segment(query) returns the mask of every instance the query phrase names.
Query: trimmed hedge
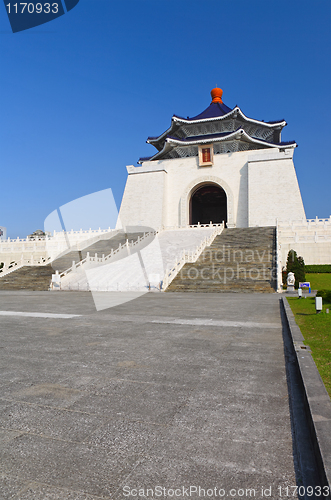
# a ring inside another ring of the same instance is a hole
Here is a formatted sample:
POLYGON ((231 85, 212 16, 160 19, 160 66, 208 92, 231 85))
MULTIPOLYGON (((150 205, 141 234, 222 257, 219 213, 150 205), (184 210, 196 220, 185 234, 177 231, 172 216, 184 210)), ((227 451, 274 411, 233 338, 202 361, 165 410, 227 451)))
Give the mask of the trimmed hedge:
POLYGON ((328 303, 331 303, 331 290, 323 289, 319 290, 318 290, 316 294, 317 297, 322 297, 323 300, 328 303))
POLYGON ((313 274, 322 273, 331 273, 331 265, 305 265, 305 272, 309 274, 309 273, 313 274))

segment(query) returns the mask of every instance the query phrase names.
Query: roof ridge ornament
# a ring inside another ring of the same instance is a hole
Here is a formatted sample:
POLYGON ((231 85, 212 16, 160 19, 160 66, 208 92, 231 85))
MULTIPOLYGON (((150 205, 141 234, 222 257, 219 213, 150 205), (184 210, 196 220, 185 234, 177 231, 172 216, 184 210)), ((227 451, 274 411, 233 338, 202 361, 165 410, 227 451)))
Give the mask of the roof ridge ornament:
POLYGON ((216 87, 211 90, 212 103, 218 103, 223 104, 222 98, 223 90, 217 87, 216 87))

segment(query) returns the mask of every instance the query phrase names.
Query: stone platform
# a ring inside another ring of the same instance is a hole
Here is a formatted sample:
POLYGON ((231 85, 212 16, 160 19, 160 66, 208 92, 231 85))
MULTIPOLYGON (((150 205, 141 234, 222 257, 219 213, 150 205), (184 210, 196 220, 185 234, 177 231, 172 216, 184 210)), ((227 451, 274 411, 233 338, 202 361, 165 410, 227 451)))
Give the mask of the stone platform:
MULTIPOLYGON (((259 499, 263 488, 272 488, 271 498, 278 498, 278 489, 317 482, 316 466, 308 438, 301 444, 307 457, 309 474, 300 469, 290 415, 294 389, 288 389, 283 340, 284 329, 278 295, 274 294, 147 294, 131 302, 100 312, 95 311, 90 292, 65 292, 61 293, 0 291, 0 357, 1 363, 0 434, 1 500, 25 500, 62 499, 76 500, 145 498, 134 490, 141 489, 149 499, 157 486, 165 488, 163 498, 171 498, 170 489, 177 489, 177 498, 185 498, 188 490, 191 498, 199 498, 198 488, 216 490, 234 498, 242 498, 242 490, 254 489, 259 499)), ((305 422, 299 419, 297 423, 305 436, 305 422)))

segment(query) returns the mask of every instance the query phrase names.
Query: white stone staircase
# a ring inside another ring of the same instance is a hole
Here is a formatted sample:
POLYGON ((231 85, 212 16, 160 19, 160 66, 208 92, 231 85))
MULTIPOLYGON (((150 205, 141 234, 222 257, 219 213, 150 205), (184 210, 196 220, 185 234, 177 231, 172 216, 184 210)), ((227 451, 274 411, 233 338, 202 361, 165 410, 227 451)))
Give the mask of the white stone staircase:
POLYGON ((168 272, 182 257, 184 252, 194 253, 197 249, 203 248, 203 242, 211 237, 215 233, 220 232, 223 226, 204 225, 206 226, 189 226, 185 228, 169 228, 149 233, 135 242, 121 246, 117 251, 106 257, 96 256, 87 258, 61 274, 61 290, 121 291, 137 291, 160 290, 161 284, 168 272))

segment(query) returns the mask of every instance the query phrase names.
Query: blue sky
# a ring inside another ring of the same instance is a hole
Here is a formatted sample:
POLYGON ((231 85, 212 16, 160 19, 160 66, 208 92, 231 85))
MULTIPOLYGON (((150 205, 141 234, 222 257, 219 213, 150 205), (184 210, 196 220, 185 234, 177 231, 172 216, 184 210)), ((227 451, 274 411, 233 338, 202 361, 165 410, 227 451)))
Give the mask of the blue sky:
POLYGON ((149 135, 158 135, 170 126, 171 115, 194 116, 210 105, 210 89, 219 85, 223 90, 223 102, 231 108, 238 104, 247 116, 258 119, 271 120, 285 119, 289 125, 283 130, 282 139, 298 142, 294 160, 307 217, 329 217, 331 213, 330 191, 331 181, 331 138, 329 120, 331 109, 331 0, 273 0, 228 1, 216 0, 80 0, 79 4, 67 14, 47 24, 15 34, 11 32, 4 5, 0 5, 1 171, 0 224, 7 227, 7 236, 23 237, 42 226, 47 215, 60 206, 77 198, 102 189, 111 188, 119 208, 127 176, 125 165, 136 164, 139 157, 153 155, 154 148, 144 142, 149 135))

